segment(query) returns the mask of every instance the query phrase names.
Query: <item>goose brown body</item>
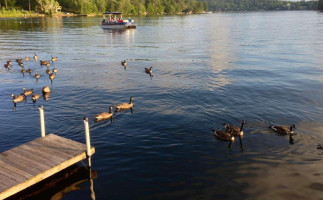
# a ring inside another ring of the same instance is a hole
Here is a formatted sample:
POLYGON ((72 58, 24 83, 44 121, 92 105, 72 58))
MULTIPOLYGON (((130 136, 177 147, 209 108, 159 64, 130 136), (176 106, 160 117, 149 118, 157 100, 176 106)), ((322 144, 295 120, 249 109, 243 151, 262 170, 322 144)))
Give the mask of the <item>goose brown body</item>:
POLYGON ((127 66, 127 64, 126 60, 122 61, 121 60, 121 65, 125 67, 127 66))
POLYGON ((40 98, 40 94, 36 94, 32 95, 32 98, 33 102, 37 102, 35 101, 40 98))
POLYGON ((51 61, 54 62, 58 60, 58 57, 53 57, 51 54, 51 61))
POLYGON ((116 105, 117 110, 119 110, 128 109, 133 107, 133 97, 130 97, 130 99, 129 103, 123 103, 116 105))
POLYGON ((33 93, 33 89, 26 90, 25 88, 21 88, 23 89, 23 94, 26 96, 31 95, 33 93))
POLYGON ((40 60, 40 64, 41 66, 45 66, 49 67, 50 66, 50 62, 48 61, 44 61, 40 60))
POLYGON ((150 74, 152 74, 152 67, 148 68, 145 68, 145 73, 150 74))
POLYGON ((41 77, 40 76, 36 71, 35 76, 35 77, 37 80, 41 77))
POLYGON ((36 62, 38 59, 38 57, 36 53, 35 52, 33 57, 36 62))
POLYGON ((231 132, 234 136, 242 136, 243 134, 243 127, 245 123, 245 122, 243 119, 240 127, 240 128, 236 126, 225 123, 224 126, 227 132, 231 132))
POLYGON ((289 129, 286 127, 275 125, 269 126, 269 128, 270 128, 276 132, 276 133, 285 135, 292 134, 294 133, 293 129, 296 128, 294 124, 290 126, 290 129, 289 129))
POLYGON ((109 112, 103 112, 97 115, 96 116, 96 120, 99 120, 108 119, 112 117, 113 117, 112 108, 112 106, 109 107, 109 112))
POLYGON ((58 71, 58 70, 55 66, 53 69, 54 74, 55 73, 59 72, 58 71))
POLYGON ((15 103, 22 102, 25 98, 25 96, 21 94, 21 95, 14 96, 16 95, 12 94, 11 95, 13 99, 14 104, 15 103))
POLYGON ((232 133, 226 131, 220 130, 218 130, 212 129, 213 132, 216 137, 221 140, 225 141, 229 141, 233 142, 234 141, 234 137, 233 137, 232 133))
POLYGON ((42 93, 50 93, 51 91, 49 86, 44 86, 42 89, 42 93))
POLYGON ((52 72, 49 76, 49 78, 52 82, 54 80, 55 76, 54 72, 53 74, 52 72))

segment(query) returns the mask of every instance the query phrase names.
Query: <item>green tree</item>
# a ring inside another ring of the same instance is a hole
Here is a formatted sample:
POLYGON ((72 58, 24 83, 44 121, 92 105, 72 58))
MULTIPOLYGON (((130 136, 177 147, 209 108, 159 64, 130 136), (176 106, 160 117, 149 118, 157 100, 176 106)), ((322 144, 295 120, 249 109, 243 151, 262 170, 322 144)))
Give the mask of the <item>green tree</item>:
POLYGON ((56 12, 56 9, 58 5, 59 7, 59 3, 57 1, 53 0, 36 0, 36 1, 38 5, 37 7, 40 12, 47 14, 51 14, 56 12))
POLYGON ((319 10, 323 11, 323 0, 319 0, 318 3, 318 10, 319 10))

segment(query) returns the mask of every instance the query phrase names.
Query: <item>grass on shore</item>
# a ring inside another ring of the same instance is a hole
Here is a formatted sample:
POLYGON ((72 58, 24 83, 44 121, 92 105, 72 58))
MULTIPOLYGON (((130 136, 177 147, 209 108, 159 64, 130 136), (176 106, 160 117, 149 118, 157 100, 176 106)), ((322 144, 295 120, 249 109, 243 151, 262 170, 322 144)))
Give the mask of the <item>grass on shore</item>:
POLYGON ((41 16, 40 14, 33 12, 25 11, 27 10, 15 9, 16 8, 5 10, 7 9, 3 8, 0 11, 0 18, 10 18, 15 17, 13 18, 20 17, 32 17, 41 16))

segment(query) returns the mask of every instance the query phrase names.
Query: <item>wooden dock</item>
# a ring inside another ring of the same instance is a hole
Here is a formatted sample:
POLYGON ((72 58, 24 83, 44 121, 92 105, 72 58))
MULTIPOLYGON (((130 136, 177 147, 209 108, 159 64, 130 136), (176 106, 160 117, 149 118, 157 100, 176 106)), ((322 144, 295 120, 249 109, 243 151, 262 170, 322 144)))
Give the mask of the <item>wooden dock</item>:
MULTIPOLYGON (((70 166, 84 159, 88 158, 89 166, 91 166, 91 155, 95 153, 95 148, 90 146, 88 124, 87 118, 84 118, 87 145, 75 141, 58 136, 54 134, 45 135, 45 129, 42 130, 42 137, 19 146, 4 152, 0 153, 0 198, 1 200, 11 196, 53 175, 70 166)), ((40 106, 41 116, 41 126, 44 126, 43 108, 40 106)))

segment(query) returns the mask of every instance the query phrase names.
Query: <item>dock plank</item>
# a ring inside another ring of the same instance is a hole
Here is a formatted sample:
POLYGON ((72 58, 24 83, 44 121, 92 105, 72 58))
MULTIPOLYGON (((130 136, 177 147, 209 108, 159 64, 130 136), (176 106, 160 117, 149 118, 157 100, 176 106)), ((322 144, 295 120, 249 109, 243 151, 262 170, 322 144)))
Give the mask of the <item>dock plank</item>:
POLYGON ((50 160, 31 153, 23 149, 19 146, 15 148, 11 150, 10 149, 10 153, 18 154, 22 156, 27 158, 27 159, 35 161, 38 165, 48 167, 46 168, 53 167, 56 165, 56 164, 50 160))
POLYGON ((20 170, 28 173, 29 174, 34 175, 32 176, 39 174, 42 170, 37 168, 37 164, 36 166, 33 166, 31 163, 30 165, 30 161, 24 162, 22 161, 25 161, 20 159, 22 158, 16 157, 10 157, 10 159, 4 159, 4 158, 1 154, 0 156, 0 161, 2 161, 7 164, 15 167, 20 170))
POLYGON ((8 188, 9 187, 13 185, 15 185, 19 183, 19 182, 16 181, 9 178, 5 175, 1 173, 1 170, 0 173, 0 183, 8 188))
MULTIPOLYGON (((13 151, 9 151, 4 154, 0 154, 0 160, 9 164, 13 165, 30 167, 39 170, 45 170, 49 168, 51 166, 47 166, 42 163, 32 160, 25 156, 13 151)), ((24 151, 23 153, 25 153, 24 151)))
POLYGON ((50 150, 45 148, 40 145, 34 145, 24 144, 20 146, 21 149, 25 149, 24 150, 32 155, 36 155, 41 157, 45 159, 51 160, 52 161, 56 164, 60 163, 66 160, 69 157, 55 154, 55 152, 51 151, 50 150))
MULTIPOLYGON (((0 153, 0 199, 4 199, 46 178, 86 158, 86 145, 52 134, 45 136, 21 145, 10 150, 0 153)), ((91 154, 94 154, 96 148, 92 147, 91 150, 91 154)))

